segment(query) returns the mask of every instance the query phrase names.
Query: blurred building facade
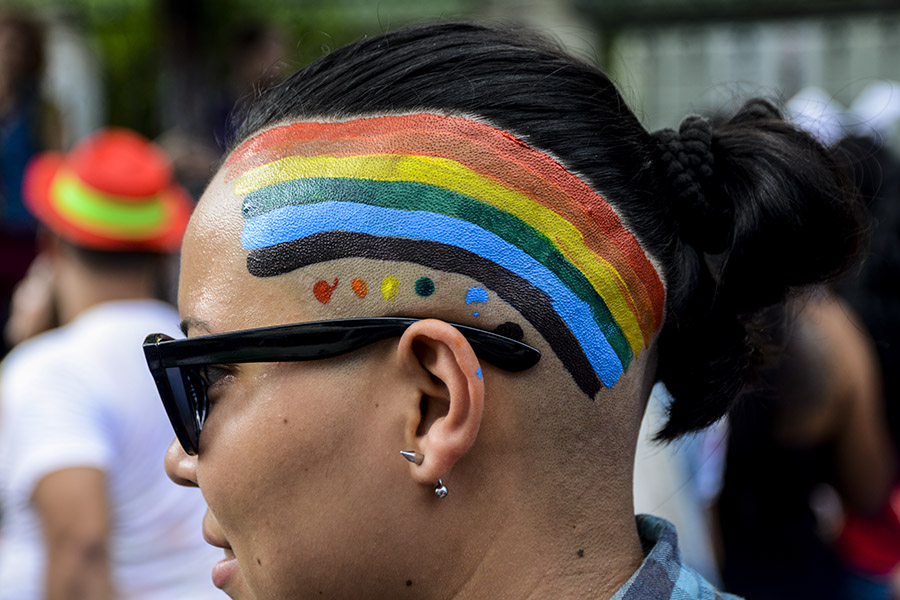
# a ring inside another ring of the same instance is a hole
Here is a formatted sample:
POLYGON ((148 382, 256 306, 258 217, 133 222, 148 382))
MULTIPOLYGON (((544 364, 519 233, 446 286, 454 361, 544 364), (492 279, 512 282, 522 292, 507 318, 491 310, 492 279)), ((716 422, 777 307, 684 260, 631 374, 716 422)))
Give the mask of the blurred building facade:
POLYGON ((729 109, 746 96, 760 94, 784 101, 802 89, 812 86, 821 87, 838 102, 847 107, 868 84, 885 79, 900 81, 900 4, 894 9, 850 10, 822 16, 815 12, 775 19, 761 13, 758 17, 693 23, 687 20, 643 25, 637 21, 624 26, 617 33, 607 68, 623 88, 646 125, 652 129, 677 124, 688 106, 699 112, 716 112, 729 109))
POLYGON ((19 0, 55 25, 47 29, 51 48, 61 46, 71 34, 56 17, 64 10, 68 24, 76 23, 88 41, 79 52, 94 54, 105 91, 92 108, 80 107, 80 121, 130 126, 152 137, 170 125, 159 91, 171 87, 174 46, 190 48, 192 55, 184 58, 202 72, 194 78, 213 83, 226 67, 222 62, 236 29, 250 21, 276 23, 290 43, 289 67, 298 67, 349 41, 406 25, 437 20, 469 19, 520 23, 549 34, 577 53, 602 65, 617 82, 648 129, 676 125, 687 107, 704 113, 727 110, 750 93, 786 99, 805 86, 817 85, 845 106, 870 82, 880 79, 900 80, 900 4, 895 0, 433 0, 303 0, 191 0, 189 14, 202 20, 181 32, 171 32, 173 8, 183 4, 169 0, 19 0))

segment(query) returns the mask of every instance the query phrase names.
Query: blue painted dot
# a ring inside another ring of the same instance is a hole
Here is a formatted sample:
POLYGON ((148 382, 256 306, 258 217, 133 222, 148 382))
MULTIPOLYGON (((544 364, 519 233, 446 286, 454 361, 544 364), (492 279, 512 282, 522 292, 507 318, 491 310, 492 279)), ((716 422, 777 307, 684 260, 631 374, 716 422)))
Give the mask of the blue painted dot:
POLYGON ((482 369, 480 368, 478 368, 476 372, 477 377, 480 379, 482 378, 482 369))
POLYGON ((473 286, 467 290, 466 299, 466 303, 469 304, 476 302, 488 302, 488 295, 485 289, 477 286, 473 286))
POLYGON ((473 316, 478 316, 481 314, 478 312, 472 312, 473 316))

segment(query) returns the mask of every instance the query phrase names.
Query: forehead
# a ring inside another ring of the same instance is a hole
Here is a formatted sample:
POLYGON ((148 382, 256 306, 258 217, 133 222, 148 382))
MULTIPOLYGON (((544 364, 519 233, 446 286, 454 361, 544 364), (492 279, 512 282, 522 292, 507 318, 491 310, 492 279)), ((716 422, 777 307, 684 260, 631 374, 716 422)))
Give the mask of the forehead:
MULTIPOLYGON (((218 201, 204 199, 188 240, 200 239, 201 222, 238 239, 245 262, 241 282, 249 275, 265 282, 335 260, 387 261, 463 276, 500 297, 558 347, 573 343, 606 385, 611 384, 656 331, 661 319, 664 293, 660 279, 645 253, 604 198, 548 155, 506 132, 471 119, 430 114, 361 118, 341 123, 300 122, 274 127, 246 141, 232 153, 211 188, 218 201), (227 225, 214 223, 213 212, 227 211, 227 225)), ((324 293, 332 279, 314 283, 324 293)))

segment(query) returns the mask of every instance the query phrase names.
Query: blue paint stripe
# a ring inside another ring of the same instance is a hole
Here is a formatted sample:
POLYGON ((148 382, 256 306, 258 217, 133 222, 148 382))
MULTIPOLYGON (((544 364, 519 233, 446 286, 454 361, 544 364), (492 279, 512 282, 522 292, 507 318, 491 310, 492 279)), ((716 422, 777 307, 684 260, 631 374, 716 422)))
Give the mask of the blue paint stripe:
POLYGON ((592 366, 607 387, 611 387, 623 373, 623 365, 595 322, 589 306, 579 298, 548 269, 525 252, 492 233, 466 221, 428 212, 398 210, 351 202, 323 202, 310 205, 285 206, 246 220, 241 239, 243 248, 252 250, 292 241, 325 231, 341 231, 433 241, 458 247, 482 256, 522 277, 546 293, 551 298, 554 310, 561 316, 582 347, 592 366))

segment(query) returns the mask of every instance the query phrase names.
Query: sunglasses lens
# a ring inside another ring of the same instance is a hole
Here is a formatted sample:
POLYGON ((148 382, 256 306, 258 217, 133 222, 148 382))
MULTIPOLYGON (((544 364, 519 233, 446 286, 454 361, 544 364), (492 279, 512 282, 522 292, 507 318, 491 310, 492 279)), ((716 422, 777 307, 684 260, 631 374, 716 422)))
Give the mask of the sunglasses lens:
POLYGON ((185 387, 191 400, 190 405, 190 413, 192 422, 195 424, 196 431, 196 435, 198 439, 207 416, 208 403, 207 398, 207 384, 197 369, 190 368, 182 368, 182 377, 185 383, 185 387))
POLYGON ((170 367, 165 369, 174 403, 174 410, 169 413, 170 419, 181 444, 189 454, 196 454, 198 449, 200 432, 206 417, 206 410, 207 406, 205 384, 197 371, 189 367, 170 367))

